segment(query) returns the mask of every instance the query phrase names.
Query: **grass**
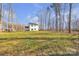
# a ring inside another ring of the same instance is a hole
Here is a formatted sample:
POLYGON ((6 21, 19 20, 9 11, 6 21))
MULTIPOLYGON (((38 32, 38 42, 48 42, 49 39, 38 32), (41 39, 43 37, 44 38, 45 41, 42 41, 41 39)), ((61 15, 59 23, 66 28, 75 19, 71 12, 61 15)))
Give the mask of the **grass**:
POLYGON ((35 55, 33 56, 38 55, 46 55, 44 56, 48 55, 46 56, 57 55, 79 55, 79 35, 70 34, 66 33, 56 33, 45 31, 40 31, 36 32, 9 32, 11 33, 7 32, 4 32, 0 33, 0 55, 24 55, 22 56, 27 55, 35 55))
POLYGON ((51 55, 69 55, 67 54, 72 55, 73 53, 73 55, 77 54, 76 52, 78 52, 78 53, 79 56, 79 48, 77 42, 75 45, 74 41, 70 40, 56 40, 58 39, 51 40, 47 41, 49 40, 37 40, 23 39, 25 40, 21 39, 23 40, 7 40, 9 41, 5 40, 2 42, 0 41, 1 42, 0 45, 0 55, 24 55, 22 56, 27 55, 48 55, 46 56, 51 55))
POLYGON ((50 38, 48 39, 57 38, 68 38, 66 39, 70 38, 69 39, 75 38, 79 38, 79 35, 68 34, 62 33, 55 33, 47 31, 36 31, 38 32, 31 31, 33 32, 27 31, 29 32, 15 32, 7 33, 9 32, 0 33, 0 39, 4 39, 7 38, 5 39, 11 38, 9 39, 16 38, 23 38, 21 39, 25 38, 29 39, 28 38, 32 39, 30 38, 34 39, 32 38, 39 38, 37 39, 42 38, 45 39, 43 38, 47 39, 50 38))

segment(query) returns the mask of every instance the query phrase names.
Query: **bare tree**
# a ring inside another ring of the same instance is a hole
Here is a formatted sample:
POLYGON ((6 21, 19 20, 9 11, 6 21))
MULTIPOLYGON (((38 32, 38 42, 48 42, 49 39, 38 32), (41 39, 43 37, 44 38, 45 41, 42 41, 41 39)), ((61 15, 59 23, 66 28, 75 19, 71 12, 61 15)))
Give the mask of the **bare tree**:
POLYGON ((12 27, 13 23, 12 25, 13 19, 13 13, 12 4, 10 2, 8 5, 8 12, 9 10, 8 17, 8 28, 11 32, 12 31, 12 27))
POLYGON ((3 32, 3 5, 4 4, 0 3, 0 19, 1 29, 3 32))
POLYGON ((71 33, 71 15, 72 11, 71 13, 72 9, 72 3, 70 3, 69 6, 69 21, 68 25, 69 29, 69 33, 71 33))
POLYGON ((51 22, 50 17, 50 8, 48 6, 47 9, 48 15, 47 13, 48 17, 48 30, 50 30, 51 25, 50 20, 51 22))
POLYGON ((2 3, 0 3, 0 22, 1 24, 2 14, 2 3))
POLYGON ((56 21, 55 25, 56 27, 56 31, 62 30, 61 29, 61 4, 59 3, 54 3, 50 6, 54 9, 55 13, 55 15, 56 19, 55 17, 56 21))
POLYGON ((43 27, 42 22, 42 11, 40 10, 39 12, 41 13, 38 13, 39 21, 39 27, 41 31, 42 29, 42 25, 43 27))
POLYGON ((63 5, 62 8, 62 21, 61 30, 64 31, 64 27, 65 21, 65 13, 66 7, 65 9, 66 5, 65 4, 61 4, 63 5))
POLYGON ((56 27, 56 31, 58 31, 58 14, 57 13, 58 9, 56 4, 53 4, 55 13, 56 21, 55 25, 56 27))

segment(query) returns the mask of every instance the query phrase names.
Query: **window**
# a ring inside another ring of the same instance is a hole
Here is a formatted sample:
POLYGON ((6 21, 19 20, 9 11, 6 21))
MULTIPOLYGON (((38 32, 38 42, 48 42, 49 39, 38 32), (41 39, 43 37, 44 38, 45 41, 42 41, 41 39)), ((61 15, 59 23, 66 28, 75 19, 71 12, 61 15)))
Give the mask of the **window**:
POLYGON ((33 30, 32 28, 31 30, 33 30))
POLYGON ((29 26, 25 26, 25 28, 29 28, 29 26))
POLYGON ((36 30, 36 28, 33 29, 36 30))

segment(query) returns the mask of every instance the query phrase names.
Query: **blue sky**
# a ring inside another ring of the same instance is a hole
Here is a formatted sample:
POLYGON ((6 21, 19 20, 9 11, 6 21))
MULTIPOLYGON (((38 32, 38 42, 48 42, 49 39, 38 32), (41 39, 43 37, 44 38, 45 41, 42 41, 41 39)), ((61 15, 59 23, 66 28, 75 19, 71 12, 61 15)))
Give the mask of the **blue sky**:
MULTIPOLYGON (((47 7, 51 4, 45 3, 14 3, 13 2, 12 7, 14 11, 16 16, 15 21, 16 19, 17 23, 24 24, 28 24, 30 22, 37 22, 38 20, 37 14, 41 12, 38 12, 42 9, 48 8, 47 7)), ((74 16, 75 14, 78 19, 79 17, 79 4, 73 4, 73 12, 72 12, 74 16)), ((65 13, 66 14, 68 14, 68 8, 65 13)), ((6 8, 5 6, 4 10, 8 10, 6 9, 7 7, 6 8)), ((67 8, 69 6, 64 7, 67 8)), ((7 4, 5 5, 7 6, 7 4)), ((6 11, 6 13, 7 13, 7 12, 6 11)))
MULTIPOLYGON (((32 3, 34 4, 30 3, 25 4, 23 3, 16 3, 12 4, 12 6, 15 12, 16 16, 17 19, 15 19, 19 22, 17 23, 26 24, 33 21, 32 19, 37 19, 37 15, 38 11, 42 9, 47 7, 48 6, 50 5, 48 4, 36 4, 32 3)), ((35 21, 34 20, 34 22, 35 22, 35 21)))

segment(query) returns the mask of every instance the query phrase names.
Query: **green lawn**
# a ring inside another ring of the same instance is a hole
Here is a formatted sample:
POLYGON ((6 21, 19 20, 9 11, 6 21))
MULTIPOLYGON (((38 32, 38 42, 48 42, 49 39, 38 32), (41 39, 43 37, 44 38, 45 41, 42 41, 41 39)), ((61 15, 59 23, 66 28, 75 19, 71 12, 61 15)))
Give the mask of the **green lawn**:
POLYGON ((42 38, 48 39, 57 38, 62 38, 60 39, 65 38, 69 38, 70 39, 75 38, 79 38, 79 35, 70 34, 66 33, 54 33, 56 32, 52 33, 54 32, 44 31, 35 31, 37 32, 31 31, 32 32, 29 31, 27 32, 8 32, 0 33, 0 38, 5 38, 3 39, 7 38, 11 38, 9 39, 14 38, 37 38, 35 39, 39 38, 37 39, 42 38))
POLYGON ((79 35, 70 34, 66 33, 54 33, 56 32, 52 33, 54 32, 42 31, 39 31, 35 32, 4 32, 0 33, 0 55, 24 55, 22 56, 27 55, 35 55, 33 56, 38 55, 48 55, 46 56, 53 55, 79 55, 79 35))

